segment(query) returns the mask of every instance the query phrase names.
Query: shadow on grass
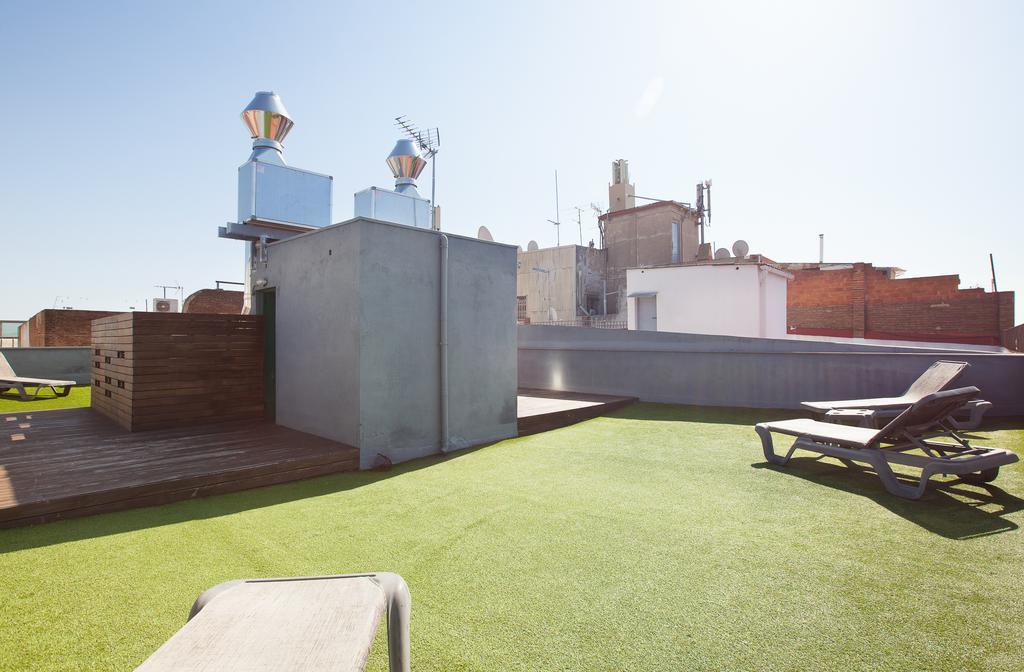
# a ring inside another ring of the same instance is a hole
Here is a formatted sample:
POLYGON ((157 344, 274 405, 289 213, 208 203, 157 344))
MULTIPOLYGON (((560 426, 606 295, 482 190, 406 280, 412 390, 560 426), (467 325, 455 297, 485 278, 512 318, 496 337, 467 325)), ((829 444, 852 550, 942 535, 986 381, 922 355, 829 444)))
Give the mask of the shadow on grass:
POLYGON ((993 484, 972 485, 959 480, 931 480, 921 500, 908 500, 890 494, 872 469, 856 463, 845 465, 828 460, 823 456, 794 456, 785 467, 764 462, 752 464, 753 468, 772 470, 828 487, 865 497, 905 519, 929 531, 953 540, 964 540, 1016 530, 1019 526, 1003 517, 1024 509, 1024 501, 993 484))
POLYGON ((0 530, 0 554, 12 551, 23 550, 199 520, 210 519, 277 505, 352 490, 459 459, 492 444, 487 444, 462 450, 455 454, 431 456, 400 464, 386 471, 357 471, 326 475, 309 479, 152 506, 55 521, 30 526, 0 530))

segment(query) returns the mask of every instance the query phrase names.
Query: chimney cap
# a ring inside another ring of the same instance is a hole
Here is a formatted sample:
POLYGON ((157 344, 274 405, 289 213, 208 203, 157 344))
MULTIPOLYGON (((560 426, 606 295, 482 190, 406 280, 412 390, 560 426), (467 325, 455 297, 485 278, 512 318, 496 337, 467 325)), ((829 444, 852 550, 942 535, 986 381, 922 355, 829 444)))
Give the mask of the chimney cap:
POLYGON ((242 120, 249 130, 252 138, 258 140, 270 140, 277 143, 282 143, 295 123, 291 118, 278 95, 272 91, 259 91, 241 113, 242 120))
POLYGON ((398 140, 387 158, 387 163, 395 178, 404 182, 415 181, 423 171, 427 163, 423 158, 417 143, 410 139, 403 138, 398 140))

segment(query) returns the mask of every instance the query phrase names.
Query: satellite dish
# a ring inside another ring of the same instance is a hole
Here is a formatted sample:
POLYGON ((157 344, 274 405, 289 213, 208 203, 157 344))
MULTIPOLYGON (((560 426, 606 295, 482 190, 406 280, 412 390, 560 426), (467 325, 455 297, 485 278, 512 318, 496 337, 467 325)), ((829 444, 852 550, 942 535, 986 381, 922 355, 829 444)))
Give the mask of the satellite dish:
POLYGON ((477 238, 481 240, 493 242, 493 237, 490 232, 486 226, 480 226, 478 230, 477 238))
POLYGON ((536 251, 540 248, 539 247, 536 241, 532 240, 530 240, 527 247, 527 251, 534 252, 532 251, 536 251))
POLYGON ((518 252, 521 253, 524 251, 522 245, 518 246, 518 252))
POLYGON ((742 240, 737 240, 732 247, 733 254, 738 258, 745 258, 749 251, 749 246, 746 241, 742 240))
POLYGON ((724 248, 720 248, 714 253, 714 258, 718 260, 731 258, 731 254, 728 249, 724 248))

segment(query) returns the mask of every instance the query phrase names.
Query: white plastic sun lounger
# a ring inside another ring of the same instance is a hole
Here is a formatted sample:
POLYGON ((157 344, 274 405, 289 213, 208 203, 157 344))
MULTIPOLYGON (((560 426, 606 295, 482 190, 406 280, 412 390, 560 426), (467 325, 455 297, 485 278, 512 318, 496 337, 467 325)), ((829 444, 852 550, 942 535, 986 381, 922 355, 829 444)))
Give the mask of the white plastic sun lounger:
POLYGON ((387 614, 388 655, 390 672, 410 672, 410 620, 411 601, 407 585, 401 577, 392 573, 360 574, 228 581, 207 590, 194 603, 187 623, 136 670, 145 672, 322 671, 339 672, 364 670, 382 615, 387 614))
POLYGON ((1001 466, 1018 462, 1018 455, 1005 449, 973 447, 947 424, 949 415, 979 394, 976 387, 966 387, 928 395, 916 402, 881 429, 848 426, 805 419, 798 419, 756 424, 755 430, 761 438, 764 455, 768 463, 785 466, 798 448, 845 460, 867 463, 872 467, 890 493, 904 498, 917 499, 923 495, 929 479, 936 474, 954 474, 971 483, 985 483, 995 479, 1001 466), (922 470, 917 485, 909 485, 900 481, 891 468, 891 463, 922 470), (773 447, 772 433, 795 436, 796 440, 784 456, 776 454, 773 447), (953 440, 949 442, 931 440, 939 437, 953 440))
POLYGON ((0 393, 5 392, 9 389, 13 389, 18 392, 22 400, 28 401, 36 398, 41 390, 49 387, 57 397, 63 397, 68 395, 72 387, 77 384, 73 381, 31 378, 17 376, 4 355, 0 352, 0 393), (26 392, 26 387, 35 388, 34 392, 30 395, 26 392), (62 388, 59 392, 57 388, 62 388))
MULTIPOLYGON (((887 420, 895 417, 912 405, 926 396, 941 391, 958 379, 969 366, 967 362, 939 360, 935 362, 901 395, 896 397, 802 402, 802 406, 816 413, 826 414, 831 411, 858 410, 873 411, 869 419, 887 420)), ((954 411, 957 414, 967 413, 969 417, 965 421, 957 420, 951 416, 950 423, 955 429, 974 429, 978 427, 985 412, 992 407, 991 402, 973 399, 954 411)))

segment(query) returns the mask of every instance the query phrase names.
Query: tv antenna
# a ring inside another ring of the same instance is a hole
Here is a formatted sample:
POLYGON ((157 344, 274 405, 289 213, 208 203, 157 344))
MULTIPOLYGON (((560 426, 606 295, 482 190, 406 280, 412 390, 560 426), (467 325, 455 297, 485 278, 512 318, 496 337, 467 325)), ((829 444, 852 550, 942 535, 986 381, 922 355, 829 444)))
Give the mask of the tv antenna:
POLYGON ((155 287, 163 290, 163 297, 161 298, 167 299, 167 289, 175 290, 181 294, 184 289, 180 286, 176 285, 174 286, 156 285, 155 287))
POLYGON ((698 221, 698 225, 700 228, 700 245, 705 244, 705 226, 710 227, 711 215, 711 192, 712 180, 708 179, 701 183, 696 184, 696 206, 698 221))
POLYGON ((580 240, 580 246, 583 246, 582 224, 581 217, 582 213, 584 209, 577 206, 572 206, 577 212, 577 216, 579 232, 580 240))
POLYGON ((434 230, 438 230, 436 195, 436 156, 441 145, 439 127, 421 129, 417 126, 404 114, 395 118, 395 124, 411 139, 415 142, 430 161, 431 165, 431 225, 434 230))

